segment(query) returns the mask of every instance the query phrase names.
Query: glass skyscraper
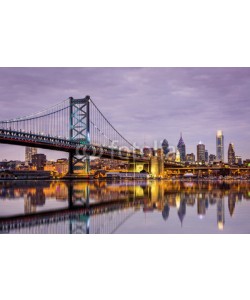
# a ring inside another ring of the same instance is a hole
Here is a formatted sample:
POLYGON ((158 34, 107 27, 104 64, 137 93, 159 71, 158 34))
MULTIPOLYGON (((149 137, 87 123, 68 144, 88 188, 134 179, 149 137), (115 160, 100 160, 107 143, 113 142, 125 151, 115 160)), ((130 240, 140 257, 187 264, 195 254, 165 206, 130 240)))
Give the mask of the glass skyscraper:
POLYGON ((221 161, 224 162, 224 136, 222 130, 218 130, 217 132, 216 139, 216 157, 217 161, 221 161))
POLYGON ((202 142, 199 142, 198 146, 197 144, 197 161, 200 162, 204 163, 205 161, 205 146, 202 142))
POLYGON ((182 135, 181 133, 180 139, 178 143, 177 148, 179 150, 180 154, 180 159, 181 161, 185 161, 186 159, 186 149, 184 141, 183 140, 182 135))
POLYGON ((229 144, 228 153, 228 161, 229 165, 234 165, 235 163, 235 152, 233 143, 231 143, 229 144))

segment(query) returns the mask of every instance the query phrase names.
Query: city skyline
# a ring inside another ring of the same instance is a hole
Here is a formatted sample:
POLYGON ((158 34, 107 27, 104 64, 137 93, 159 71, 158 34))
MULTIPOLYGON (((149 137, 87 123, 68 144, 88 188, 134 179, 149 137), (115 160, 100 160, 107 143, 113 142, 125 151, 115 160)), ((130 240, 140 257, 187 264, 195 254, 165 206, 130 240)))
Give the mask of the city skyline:
MULTIPOLYGON (((158 141, 158 148, 165 137, 171 146, 177 146, 180 130, 186 143, 186 153, 196 153, 196 146, 200 140, 204 143, 209 154, 216 154, 215 134, 218 130, 222 130, 225 138, 224 145, 226 150, 230 142, 234 143, 236 155, 240 155, 245 159, 249 157, 248 142, 250 135, 248 128, 248 115, 250 111, 248 95, 249 94, 250 68, 0 68, 0 75, 1 105, 0 120, 29 114, 55 104, 71 96, 78 97, 84 97, 87 93, 91 96, 114 126, 119 131, 129 140, 142 148, 144 143, 148 146, 154 146, 154 141, 158 141)), ((6 145, 0 145, 0 159, 23 159, 25 150, 21 147, 6 145)), ((38 152, 47 154, 49 160, 68 156, 66 154, 42 150, 38 152)))

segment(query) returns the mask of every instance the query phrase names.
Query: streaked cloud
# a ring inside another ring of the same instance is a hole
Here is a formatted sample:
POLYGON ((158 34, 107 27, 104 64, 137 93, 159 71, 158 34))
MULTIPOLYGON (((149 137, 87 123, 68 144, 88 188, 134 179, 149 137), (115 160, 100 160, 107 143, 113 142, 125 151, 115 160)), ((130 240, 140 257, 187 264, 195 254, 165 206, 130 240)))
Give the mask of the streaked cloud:
MULTIPOLYGON (((215 153, 215 135, 217 129, 223 129, 225 137, 225 152, 230 141, 234 142, 237 155, 241 155, 245 158, 250 157, 249 141, 250 135, 249 125, 250 105, 250 68, 0 68, 0 119, 7 119, 35 112, 62 101, 70 96, 77 97, 83 97, 88 93, 100 109, 116 128, 128 139, 136 142, 142 146, 145 140, 147 144, 166 138, 171 145, 176 145, 181 131, 188 151, 196 153, 196 144, 201 140, 205 143, 210 153, 215 153)), ((0 145, 0 159, 7 158, 14 158, 17 154, 16 147, 0 145)), ((18 147, 21 151, 19 157, 23 157, 23 150, 18 147)), ((54 158, 58 153, 48 155, 54 158)))

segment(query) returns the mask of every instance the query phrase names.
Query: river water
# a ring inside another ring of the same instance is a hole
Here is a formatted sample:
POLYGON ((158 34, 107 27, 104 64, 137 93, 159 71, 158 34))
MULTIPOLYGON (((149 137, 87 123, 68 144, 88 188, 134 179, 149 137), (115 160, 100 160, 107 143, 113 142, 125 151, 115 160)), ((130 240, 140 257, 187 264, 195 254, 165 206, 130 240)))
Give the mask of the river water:
POLYGON ((250 233, 250 182, 242 181, 227 182, 223 181, 209 182, 147 181, 136 182, 132 181, 118 182, 95 181, 90 183, 77 181, 1 181, 0 186, 0 233, 60 233, 64 234, 68 233, 97 234, 124 233, 128 234, 137 233, 250 233))

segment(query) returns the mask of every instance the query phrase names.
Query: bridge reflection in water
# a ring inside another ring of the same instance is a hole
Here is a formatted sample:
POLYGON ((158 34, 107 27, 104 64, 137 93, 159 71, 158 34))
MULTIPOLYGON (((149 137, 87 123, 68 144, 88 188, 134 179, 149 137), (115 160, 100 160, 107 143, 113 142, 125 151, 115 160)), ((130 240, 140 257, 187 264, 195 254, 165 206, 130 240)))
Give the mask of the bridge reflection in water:
POLYGON ((246 182, 191 182, 167 181, 135 182, 131 181, 121 182, 108 182, 102 181, 86 182, 74 181, 70 182, 54 181, 2 181, 0 185, 0 232, 5 233, 112 233, 118 232, 119 228, 129 223, 135 214, 157 212, 163 221, 167 221, 171 210, 175 212, 182 227, 189 207, 192 208, 201 219, 206 215, 210 207, 216 212, 217 224, 212 225, 220 230, 224 229, 226 221, 226 210, 229 217, 233 217, 237 204, 245 200, 250 200, 250 184, 246 182))

